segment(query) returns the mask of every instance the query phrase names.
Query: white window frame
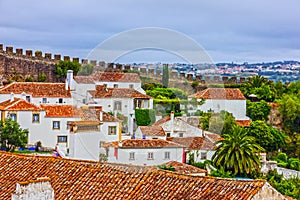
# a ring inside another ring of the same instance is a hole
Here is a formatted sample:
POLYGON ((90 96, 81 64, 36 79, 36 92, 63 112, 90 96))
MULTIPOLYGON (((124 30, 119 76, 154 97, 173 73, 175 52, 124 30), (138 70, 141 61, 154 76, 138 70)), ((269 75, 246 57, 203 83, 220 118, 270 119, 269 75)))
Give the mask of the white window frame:
POLYGON ((148 160, 154 160, 154 153, 152 152, 148 152, 147 157, 148 160))
POLYGON ((203 160, 207 160, 207 152, 201 152, 200 155, 200 159, 203 160))
POLYGON ((42 103, 45 104, 47 103, 47 98, 42 98, 42 103))
POLYGON ((67 143, 68 141, 68 137, 66 136, 57 136, 57 143, 67 143), (60 141, 59 138, 65 138, 65 140, 64 141, 60 141))
POLYGON ((170 160, 170 153, 171 152, 167 151, 165 152, 164 153, 164 159, 166 160, 170 160))
POLYGON ((52 129, 55 130, 60 130, 60 121, 53 121, 52 125, 52 129), (57 126, 54 125, 57 124, 57 126))
POLYGON ((116 135, 117 133, 117 127, 115 126, 108 126, 108 135, 116 135))
POLYGON ((122 111, 122 101, 114 101, 114 111, 122 111))
POLYGON ((36 112, 32 113, 32 123, 40 123, 40 113, 34 113, 36 112), (37 117, 38 115, 37 120, 35 116, 37 115, 37 117))

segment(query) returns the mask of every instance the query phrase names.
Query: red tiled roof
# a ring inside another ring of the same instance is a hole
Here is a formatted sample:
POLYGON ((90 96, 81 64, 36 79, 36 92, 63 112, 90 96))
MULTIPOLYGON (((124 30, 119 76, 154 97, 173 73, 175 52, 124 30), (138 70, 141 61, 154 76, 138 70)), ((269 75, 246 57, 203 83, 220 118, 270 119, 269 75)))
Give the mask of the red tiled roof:
POLYGON ((23 92, 26 94, 32 95, 32 97, 54 97, 71 98, 71 94, 70 91, 65 89, 65 84, 63 83, 47 83, 27 82, 16 82, 9 84, 4 87, 0 89, 0 94, 12 94, 10 93, 18 94, 22 94, 23 92))
POLYGON ((46 110, 46 117, 81 117, 82 115, 82 114, 81 110, 73 106, 69 105, 47 105, 41 104, 43 105, 40 105, 43 110, 46 110))
POLYGON ((105 146, 109 147, 110 146, 120 148, 154 148, 173 147, 185 147, 181 145, 176 143, 160 139, 154 139, 156 140, 150 139, 129 139, 127 140, 122 140, 122 144, 120 146, 118 141, 113 142, 105 143, 105 146))
POLYGON ((131 73, 113 72, 95 72, 92 76, 95 81, 106 82, 136 82, 140 83, 142 81, 137 73, 131 73))
POLYGON ((131 88, 106 88, 105 86, 101 85, 96 85, 96 90, 94 91, 88 91, 92 96, 94 98, 141 98, 150 99, 151 97, 147 95, 143 94, 136 90, 131 88))
POLYGON ((164 164, 169 167, 170 166, 172 166, 175 170, 177 173, 184 174, 188 174, 203 173, 207 173, 207 171, 203 169, 197 168, 199 167, 194 167, 194 166, 183 163, 182 163, 175 161, 170 161, 164 164))
POLYGON ((242 93, 238 88, 207 88, 207 89, 200 91, 195 94, 188 96, 191 98, 212 99, 218 99, 237 100, 246 100, 246 99, 242 93))
POLYGON ((187 147, 187 149, 192 150, 213 150, 217 147, 216 146, 214 143, 217 141, 213 141, 211 137, 210 139, 207 137, 170 137, 166 139, 169 141, 171 141, 187 147))
POLYGON ((77 83, 82 84, 95 84, 95 83, 92 77, 90 76, 74 76, 74 79, 77 83))
POLYGON ((167 116, 157 121, 153 124, 151 125, 154 126, 158 126, 163 124, 171 119, 170 116, 167 116))
MULTIPOLYGON (((83 118, 85 120, 93 120, 100 121, 100 109, 92 108, 82 108, 83 118)), ((102 111, 103 115, 103 121, 101 122, 120 122, 120 120, 116 118, 112 115, 102 111)))
POLYGON ((139 128, 140 128, 143 135, 148 136, 164 136, 166 135, 165 132, 161 126, 155 126, 151 125, 153 126, 139 126, 139 128))
POLYGON ((12 102, 10 99, 0 103, 0 110, 15 111, 38 111, 43 110, 34 104, 28 102, 22 99, 18 98, 14 98, 14 99, 12 102))
POLYGON ((15 191, 16 183, 23 181, 31 180, 37 177, 48 177, 55 194, 55 199, 205 199, 246 200, 250 199, 259 192, 266 183, 264 180, 242 180, 225 179, 210 177, 196 177, 175 173, 165 170, 159 170, 148 167, 83 161, 58 158, 51 157, 22 155, 0 152, 0 189, 0 193, 1 199, 11 199, 11 195, 15 191))
POLYGON ((242 126, 246 127, 244 126, 249 127, 250 126, 251 120, 235 120, 238 125, 242 126))

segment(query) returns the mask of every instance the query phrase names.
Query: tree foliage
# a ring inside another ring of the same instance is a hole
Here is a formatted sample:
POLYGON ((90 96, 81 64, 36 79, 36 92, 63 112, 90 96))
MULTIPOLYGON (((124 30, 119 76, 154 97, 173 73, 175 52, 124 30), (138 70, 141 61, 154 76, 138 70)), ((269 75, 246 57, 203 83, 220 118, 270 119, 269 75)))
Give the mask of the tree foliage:
POLYGON ((135 109, 135 113, 136 123, 138 126, 145 126, 152 125, 156 120, 156 114, 155 110, 151 109, 135 109))
POLYGON ((164 64, 163 67, 163 73, 162 82, 163 86, 167 88, 169 83, 169 71, 168 64, 164 64))
POLYGON ((67 71, 69 70, 73 70, 74 75, 77 75, 78 71, 80 70, 81 64, 77 62, 67 61, 63 61, 61 60, 56 66, 53 71, 56 75, 57 78, 65 78, 67 75, 67 71))
POLYGON ((78 75, 82 75, 84 76, 91 75, 94 71, 94 65, 90 64, 84 64, 86 65, 82 65, 78 73, 78 75))
POLYGON ((0 121, 0 137, 1 147, 6 149, 8 151, 15 151, 13 150, 17 147, 21 147, 23 148, 26 146, 27 142, 28 130, 26 129, 21 129, 18 123, 17 122, 10 119, 6 119, 5 121, 0 121))
POLYGON ((252 119, 253 121, 260 120, 268 120, 268 116, 270 112, 271 108, 268 104, 268 103, 263 100, 262 100, 259 102, 252 102, 248 100, 247 99, 246 105, 247 103, 246 110, 246 115, 252 119))
POLYGON ((242 176, 246 174, 250 174, 254 170, 259 170, 260 166, 260 161, 259 156, 256 154, 265 150, 261 146, 255 142, 255 138, 247 134, 247 129, 241 127, 237 125, 235 125, 232 130, 232 132, 223 135, 224 140, 221 140, 216 143, 218 147, 217 148, 215 153, 212 158, 213 161, 218 168, 222 167, 226 171, 231 171, 235 175, 240 175, 242 176))
POLYGON ((259 120, 250 123, 249 131, 249 135, 253 136, 255 139, 256 143, 257 143, 269 152, 272 151, 276 151, 284 146, 284 141, 285 137, 284 134, 277 129, 272 127, 263 121, 259 120))

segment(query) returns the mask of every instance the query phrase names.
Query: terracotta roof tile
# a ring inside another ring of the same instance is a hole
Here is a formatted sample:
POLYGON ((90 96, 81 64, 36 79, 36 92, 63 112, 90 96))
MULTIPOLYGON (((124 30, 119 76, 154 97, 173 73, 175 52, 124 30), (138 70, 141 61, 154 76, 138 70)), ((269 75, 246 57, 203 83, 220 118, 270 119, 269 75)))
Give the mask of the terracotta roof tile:
POLYGON ((150 139, 129 139, 127 140, 122 140, 122 144, 120 146, 118 141, 113 142, 105 143, 105 146, 109 146, 121 148, 154 148, 173 147, 185 147, 181 145, 173 142, 160 139, 154 139, 156 140, 150 139))
POLYGON ((246 127, 244 126, 249 127, 250 126, 251 120, 234 120, 237 122, 235 123, 241 126, 243 126, 246 127))
POLYGON ((200 91, 195 94, 188 96, 191 98, 212 99, 218 99, 237 100, 246 100, 246 99, 242 93, 238 88, 207 88, 207 89, 200 91))
POLYGON ((75 106, 67 105, 47 105, 41 104, 40 107, 44 110, 46 110, 46 117, 82 117, 82 113, 80 109, 76 108, 75 106))
POLYGON ((51 181, 51 185, 55 193, 55 199, 146 199, 220 199, 243 200, 250 199, 261 190, 266 183, 264 180, 247 180, 243 181, 210 177, 196 177, 175 173, 165 170, 159 170, 147 167, 117 164, 83 161, 40 156, 21 155, 3 152, 0 152, 0 179, 6 181, 0 181, 0 193, 1 199, 11 199, 11 195, 15 190, 17 182, 31 180, 37 177, 48 177, 51 181))
POLYGON ((32 97, 56 97, 71 98, 71 94, 70 91, 65 89, 65 84, 63 83, 47 83, 27 82, 16 82, 9 84, 4 87, 0 89, 0 94, 12 94, 10 93, 18 94, 22 94, 23 92, 26 94, 32 95, 32 97))
MULTIPOLYGON (((100 111, 101 113, 100 109, 92 108, 82 108, 83 118, 85 120, 95 120, 100 121, 100 111)), ((103 111, 102 110, 103 116, 103 120, 101 121, 106 122, 120 122, 120 120, 114 117, 114 116, 107 113, 103 111)))
POLYGON ((95 84, 95 83, 92 77, 90 76, 74 76, 74 81, 75 79, 76 83, 81 84, 95 84))
POLYGON ((170 116, 167 116, 157 121, 153 124, 151 125, 154 126, 158 126, 163 124, 171 119, 170 116))
POLYGON ((153 126, 139 126, 139 127, 141 130, 143 135, 148 136, 166 136, 165 132, 161 126, 155 126, 151 125, 153 126))
POLYGON ((136 90, 131 88, 106 88, 105 86, 101 85, 96 85, 96 90, 94 91, 88 91, 92 96, 94 98, 143 98, 148 99, 153 98, 147 95, 143 94, 136 90))
POLYGON ((3 102, 0 103, 0 110, 13 111, 38 111, 43 110, 34 104, 32 103, 30 103, 22 99, 18 98, 14 98, 14 100, 13 101, 9 100, 7 100, 3 102))
POLYGON ((167 166, 172 166, 175 170, 177 173, 186 174, 204 173, 207 173, 207 171, 203 169, 197 168, 199 167, 194 167, 194 166, 183 163, 182 163, 175 161, 170 161, 164 164, 167 166))
POLYGON ((106 82, 141 82, 141 80, 138 74, 136 73, 131 73, 113 72, 95 72, 92 76, 92 77, 95 81, 106 82))

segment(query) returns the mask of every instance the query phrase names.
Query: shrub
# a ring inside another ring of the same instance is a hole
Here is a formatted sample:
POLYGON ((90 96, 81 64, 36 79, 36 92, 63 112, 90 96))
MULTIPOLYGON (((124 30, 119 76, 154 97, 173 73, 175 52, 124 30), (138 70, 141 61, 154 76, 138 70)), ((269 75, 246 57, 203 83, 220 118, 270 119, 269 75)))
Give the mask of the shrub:
POLYGON ((287 155, 284 153, 279 153, 277 156, 277 160, 278 162, 282 161, 282 162, 286 163, 288 159, 287 155))
POLYGON ((151 109, 135 109, 135 113, 136 123, 138 126, 145 126, 152 125, 156 120, 156 114, 155 110, 151 109))

